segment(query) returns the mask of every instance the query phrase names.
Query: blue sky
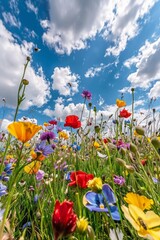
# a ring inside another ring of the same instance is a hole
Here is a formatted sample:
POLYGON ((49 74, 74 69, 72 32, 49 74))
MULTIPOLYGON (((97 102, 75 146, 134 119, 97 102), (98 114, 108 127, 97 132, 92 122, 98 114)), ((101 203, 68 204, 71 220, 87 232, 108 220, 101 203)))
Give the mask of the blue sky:
MULTIPOLYGON (((127 103, 127 109, 131 110, 131 97, 130 88, 135 87, 135 107, 136 117, 140 117, 140 111, 146 114, 149 102, 153 99, 151 108, 155 107, 158 114, 160 107, 160 1, 156 0, 131 0, 125 1, 101 0, 97 1, 89 0, 75 0, 71 1, 63 0, 26 0, 22 1, 18 0, 0 0, 0 59, 1 63, 0 68, 1 75, 0 86, 0 118, 7 122, 13 120, 14 111, 16 104, 16 98, 18 86, 22 74, 26 56, 31 56, 31 62, 27 70, 26 77, 30 82, 27 87, 26 98, 20 109, 19 118, 25 116, 37 119, 39 124, 54 118, 60 118, 62 122, 68 114, 80 115, 83 105, 83 101, 81 94, 83 90, 89 90, 92 94, 92 104, 97 107, 97 117, 103 114, 105 118, 115 111, 115 104, 116 98, 121 98, 122 92, 127 103), (7 101, 4 109, 3 97, 7 101), (34 51, 35 46, 39 48, 39 52, 34 51)), ((87 106, 86 106, 83 120, 85 121, 87 114, 87 106)))

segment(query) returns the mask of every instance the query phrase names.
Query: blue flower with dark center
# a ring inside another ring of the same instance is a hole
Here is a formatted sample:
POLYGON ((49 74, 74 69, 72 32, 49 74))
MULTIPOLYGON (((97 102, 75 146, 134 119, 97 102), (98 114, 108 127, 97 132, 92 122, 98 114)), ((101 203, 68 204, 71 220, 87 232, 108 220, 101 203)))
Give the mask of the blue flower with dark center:
POLYGON ((42 141, 41 143, 37 144, 36 145, 35 151, 36 153, 40 153, 45 156, 47 156, 53 152, 53 149, 51 145, 46 145, 46 141, 42 141))
POLYGON ((87 192, 84 196, 83 202, 86 208, 87 207, 90 211, 105 212, 112 217, 113 220, 120 221, 120 215, 118 209, 118 208, 116 205, 116 200, 113 191, 109 185, 107 184, 103 184, 102 191, 102 193, 96 193, 91 191, 87 192))

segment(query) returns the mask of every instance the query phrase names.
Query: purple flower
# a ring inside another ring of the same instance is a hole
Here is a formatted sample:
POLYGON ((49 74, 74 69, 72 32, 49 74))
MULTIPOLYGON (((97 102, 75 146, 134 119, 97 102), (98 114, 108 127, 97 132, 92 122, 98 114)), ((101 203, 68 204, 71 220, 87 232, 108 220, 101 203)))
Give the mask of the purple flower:
POLYGON ((45 156, 47 156, 53 152, 53 149, 51 145, 46 145, 46 143, 47 142, 43 141, 39 144, 36 144, 35 152, 37 153, 38 152, 45 156))
POLYGON ((125 183, 125 179, 121 176, 119 176, 115 175, 114 178, 114 183, 118 185, 123 186, 125 183))
POLYGON ((0 197, 7 194, 7 190, 6 192, 7 188, 7 187, 0 182, 0 197))
POLYGON ((116 200, 113 191, 109 185, 107 184, 103 184, 102 191, 102 195, 101 193, 97 193, 90 191, 85 194, 84 199, 84 205, 91 211, 101 212, 105 212, 111 216, 113 220, 120 221, 120 215, 118 209, 118 208, 116 205, 116 200))
POLYGON ((41 141, 46 140, 49 142, 50 142, 50 139, 54 139, 55 138, 55 134, 53 132, 47 131, 48 132, 43 132, 40 137, 41 141))
POLYGON ((37 174, 36 172, 36 177, 37 181, 41 181, 44 177, 45 173, 43 170, 38 170, 37 174))
POLYGON ((88 100, 91 100, 92 96, 92 95, 89 91, 85 90, 84 90, 81 95, 82 97, 88 100))
POLYGON ((62 131, 63 129, 61 127, 57 126, 57 133, 62 131))
POLYGON ((23 230, 26 228, 31 226, 31 222, 26 222, 22 227, 23 230))

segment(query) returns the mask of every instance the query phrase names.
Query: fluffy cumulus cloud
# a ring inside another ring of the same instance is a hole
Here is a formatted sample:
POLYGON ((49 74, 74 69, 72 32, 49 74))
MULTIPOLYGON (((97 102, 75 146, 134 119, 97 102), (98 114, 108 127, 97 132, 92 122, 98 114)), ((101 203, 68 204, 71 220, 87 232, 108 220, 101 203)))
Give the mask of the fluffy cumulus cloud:
POLYGON ((53 72, 53 74, 51 78, 53 79, 53 83, 52 86, 53 90, 58 90, 59 92, 59 94, 66 96, 71 95, 73 96, 77 91, 78 93, 78 80, 79 76, 76 74, 71 72, 71 71, 70 67, 56 67, 53 72))
POLYGON ((160 53, 160 38, 159 38, 154 42, 150 43, 152 42, 146 41, 145 44, 139 50, 138 56, 134 56, 126 61, 124 65, 129 68, 133 65, 134 66, 136 67, 136 71, 132 73, 128 76, 128 81, 130 81, 133 87, 140 87, 146 89, 150 87, 152 82, 153 82, 153 85, 151 89, 150 88, 149 96, 152 97, 159 97, 160 83, 159 84, 160 76, 160 57, 159 59, 160 53), (157 79, 158 80, 155 84, 154 86, 154 83, 157 79))
POLYGON ((140 20, 144 18, 157 1, 155 0, 147 0, 149 1, 141 0, 137 0, 133 1, 131 0, 125 1, 122 0, 118 1, 112 1, 112 10, 114 13, 110 19, 103 34, 103 37, 113 42, 113 46, 108 48, 106 51, 106 56, 109 55, 113 55, 118 56, 122 50, 123 51, 126 48, 127 42, 138 34, 140 30, 140 20))
POLYGON ((97 1, 89 0, 83 0, 67 1, 63 0, 59 1, 53 0, 49 0, 50 12, 50 21, 45 20, 40 23, 45 29, 46 27, 46 31, 43 35, 43 39, 47 44, 55 49, 55 51, 61 54, 65 53, 70 54, 73 50, 77 50, 86 48, 87 44, 87 39, 96 37, 94 36, 103 29, 105 22, 109 19, 111 11, 109 13, 110 3, 108 3, 112 1, 101 0, 97 1))
POLYGON ((49 0, 50 14, 50 20, 42 20, 41 24, 45 31, 43 35, 43 40, 46 44, 55 49, 56 52, 61 54, 65 53, 70 54, 74 50, 83 49, 87 47, 87 40, 95 37, 97 33, 101 33, 104 39, 108 40, 113 43, 111 47, 106 50, 106 55, 113 55, 118 56, 120 52, 124 50, 126 46, 128 41, 138 34, 140 28, 139 24, 141 19, 146 15, 156 2, 158 0, 136 0, 134 1, 130 0, 126 1, 118 0, 101 0, 97 1, 89 0, 77 0, 69 2, 64 0, 59 1, 53 0, 49 0))
MULTIPOLYGON (((26 56, 30 54, 33 47, 33 43, 29 43, 24 40, 21 45, 18 44, 12 35, 5 27, 2 21, 0 21, 0 62, 4 64, 0 65, 1 80, 0 83, 0 96, 5 98, 7 106, 13 108, 16 106, 16 102, 18 87, 23 71, 25 60, 26 62, 26 56)), ((27 69, 25 78, 29 79, 29 84, 26 88, 26 97, 21 108, 26 109, 30 108, 29 107, 34 105, 39 107, 46 103, 50 94, 49 86, 45 78, 42 68, 39 68, 36 72, 33 68, 30 63, 27 69)))

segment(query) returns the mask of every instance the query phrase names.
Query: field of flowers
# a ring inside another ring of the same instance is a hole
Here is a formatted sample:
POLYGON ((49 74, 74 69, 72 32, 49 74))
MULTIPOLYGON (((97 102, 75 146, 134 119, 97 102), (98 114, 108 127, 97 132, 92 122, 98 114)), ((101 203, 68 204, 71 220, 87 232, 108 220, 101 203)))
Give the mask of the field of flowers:
MULTIPOLYGON (((134 116, 134 89, 132 89, 132 111, 128 112, 126 102, 122 99, 115 100, 117 111, 104 120, 102 115, 101 123, 96 121, 96 107, 92 108, 91 99, 91 94, 88 90, 82 92, 82 99, 90 111, 94 111, 95 119, 91 119, 89 114, 85 126, 82 127, 83 109, 79 116, 72 115, 66 116, 64 126, 56 119, 46 122, 41 126, 29 121, 27 117, 20 121, 16 120, 21 103, 25 100, 25 89, 29 83, 24 77, 29 60, 28 56, 24 69, 24 73, 18 89, 17 100, 17 106, 13 122, 9 124, 7 133, 0 132, 0 141, 1 145, 0 156, 0 239, 5 240, 9 239, 24 240, 74 239, 83 240, 87 239, 104 240, 132 240, 145 239, 160 240, 160 141, 159 132, 155 125, 154 121, 149 122, 147 127, 152 126, 152 131, 148 132, 147 128, 137 125, 134 116), (104 130, 107 125, 112 131, 112 136, 106 135, 104 130)), ((153 119, 155 110, 153 108, 153 119)))

